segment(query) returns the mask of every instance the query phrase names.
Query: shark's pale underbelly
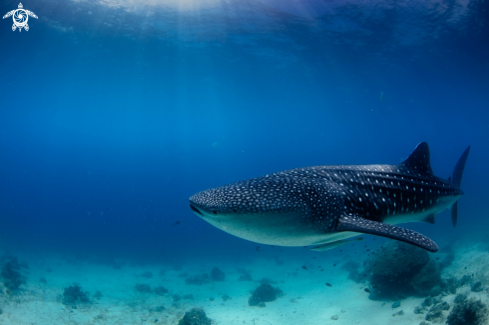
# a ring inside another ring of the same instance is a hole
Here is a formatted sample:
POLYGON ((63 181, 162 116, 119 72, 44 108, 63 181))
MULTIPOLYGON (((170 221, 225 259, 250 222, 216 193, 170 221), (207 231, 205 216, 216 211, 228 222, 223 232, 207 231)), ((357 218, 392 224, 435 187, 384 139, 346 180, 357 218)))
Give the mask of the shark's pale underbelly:
POLYGON ((294 213, 286 214, 274 214, 257 217, 257 215, 235 215, 214 217, 210 215, 204 216, 204 219, 216 227, 235 236, 255 242, 263 244, 285 246, 303 246, 316 245, 355 236, 358 233, 350 232, 338 232, 326 233, 317 229, 310 224, 303 221, 301 217, 294 213))
POLYGON ((389 215, 384 218, 384 223, 391 224, 395 225, 395 224, 415 222, 421 222, 431 215, 435 215, 450 207, 453 203, 457 201, 460 197, 459 195, 455 196, 451 196, 443 197, 438 198, 438 202, 429 209, 424 211, 420 211, 415 213, 410 212, 393 215, 389 215))

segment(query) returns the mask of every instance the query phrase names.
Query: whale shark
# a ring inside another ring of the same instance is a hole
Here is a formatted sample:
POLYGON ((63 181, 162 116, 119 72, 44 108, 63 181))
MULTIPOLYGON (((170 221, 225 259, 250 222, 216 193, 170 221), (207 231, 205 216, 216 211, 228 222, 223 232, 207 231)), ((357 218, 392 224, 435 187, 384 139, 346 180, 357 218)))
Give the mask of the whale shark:
POLYGON ((470 146, 464 151, 456 165, 451 177, 444 179, 435 176, 431 168, 429 145, 422 141, 405 161, 396 165, 339 165, 306 167, 283 171, 206 190, 193 195, 189 199, 191 211, 214 226, 235 236, 258 243, 282 246, 312 246, 315 251, 327 250, 350 241, 344 239, 363 234, 381 236, 405 242, 433 252, 438 250, 437 244, 429 238, 417 232, 395 225, 400 223, 419 222, 435 223, 435 215, 450 207, 453 226, 456 226, 458 217, 458 200, 464 194, 460 187, 465 164, 470 150, 470 146))

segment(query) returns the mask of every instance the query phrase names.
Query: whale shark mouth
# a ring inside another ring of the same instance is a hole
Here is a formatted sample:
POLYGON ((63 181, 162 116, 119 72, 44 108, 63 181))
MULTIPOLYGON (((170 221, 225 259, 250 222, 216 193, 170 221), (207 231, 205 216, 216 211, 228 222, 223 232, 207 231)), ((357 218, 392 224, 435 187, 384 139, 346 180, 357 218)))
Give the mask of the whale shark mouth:
POLYGON ((200 216, 203 217, 203 213, 193 205, 191 203, 190 206, 191 210, 200 216))

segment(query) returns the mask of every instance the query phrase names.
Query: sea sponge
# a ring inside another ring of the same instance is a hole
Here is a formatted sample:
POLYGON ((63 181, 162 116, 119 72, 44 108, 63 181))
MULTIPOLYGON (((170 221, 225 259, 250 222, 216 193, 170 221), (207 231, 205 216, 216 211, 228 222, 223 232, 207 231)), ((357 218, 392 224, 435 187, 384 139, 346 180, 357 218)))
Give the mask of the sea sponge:
POLYGON ((428 263, 423 266, 419 272, 412 277, 410 284, 416 293, 420 295, 427 295, 434 287, 438 286, 441 282, 441 272, 439 267, 433 260, 429 260, 428 263))
POLYGON ((211 277, 213 281, 224 281, 225 279, 225 274, 221 270, 216 267, 214 267, 211 272, 211 277))
POLYGON ((162 296, 167 293, 168 293, 168 289, 166 289, 166 288, 162 286, 159 286, 154 289, 154 293, 156 293, 158 295, 162 296))
POLYGON ((70 286, 64 289, 63 298, 63 303, 67 305, 71 304, 76 302, 89 303, 88 292, 84 292, 82 291, 80 286, 76 284, 72 285, 74 286, 70 286))
POLYGON ((16 266, 16 264, 10 261, 11 262, 8 262, 2 267, 1 274, 4 280, 4 286, 8 289, 13 291, 19 288, 19 286, 25 283, 25 278, 16 270, 20 269, 16 266))
POLYGON ((266 307, 265 302, 270 302, 276 300, 277 296, 282 296, 283 294, 282 290, 278 288, 273 287, 269 284, 261 284, 253 293, 249 300, 249 305, 252 306, 266 307))
POLYGON ((205 312, 203 309, 199 308, 194 308, 189 311, 185 313, 184 317, 180 320, 178 324, 181 325, 211 325, 211 320, 207 317, 205 312))
POLYGON ((142 293, 150 293, 152 291, 150 286, 147 284, 141 284, 137 283, 135 287, 135 290, 142 293))
POLYGON ((488 317, 488 309, 486 305, 479 300, 472 299, 464 300, 464 301, 456 305, 448 316, 446 324, 451 325, 481 325, 486 324, 488 317))
POLYGON ((191 277, 185 279, 186 284, 189 285, 202 285, 207 284, 211 282, 211 277, 210 279, 209 275, 204 273, 205 274, 198 275, 191 277))
POLYGON ((436 286, 440 284, 441 280, 440 268, 430 258, 428 252, 418 247, 397 241, 390 241, 385 243, 377 250, 375 254, 370 255, 364 266, 366 274, 368 275, 372 290, 371 299, 380 299, 384 298, 393 299, 397 299, 412 295, 425 295, 436 286))

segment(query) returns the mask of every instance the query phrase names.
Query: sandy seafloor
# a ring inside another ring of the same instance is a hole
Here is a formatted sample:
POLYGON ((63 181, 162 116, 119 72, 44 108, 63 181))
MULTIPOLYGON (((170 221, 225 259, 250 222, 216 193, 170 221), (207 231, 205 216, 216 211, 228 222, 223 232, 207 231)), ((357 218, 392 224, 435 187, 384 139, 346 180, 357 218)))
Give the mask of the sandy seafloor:
MULTIPOLYGON (((4 287, 0 296, 0 324, 147 324, 178 324, 184 313, 194 307, 202 307, 214 324, 309 324, 314 325, 337 324, 420 324, 426 316, 413 313, 414 308, 420 305, 424 298, 406 298, 398 309, 391 308, 392 301, 376 301, 368 299, 369 294, 363 290, 367 285, 348 280, 347 273, 340 266, 351 258, 326 257, 313 260, 284 259, 281 266, 272 258, 264 258, 256 253, 257 257, 239 265, 221 262, 197 263, 189 262, 178 267, 171 265, 134 266, 126 265, 119 269, 83 262, 67 262, 67 258, 28 260, 29 268, 25 273, 28 281, 16 292, 7 295, 4 287), (282 289, 285 295, 263 308, 248 306, 250 291, 256 288, 263 277, 270 278, 278 283, 272 284, 282 289), (62 304, 63 289, 74 283, 79 284, 83 290, 90 292, 91 304, 75 304, 75 308, 62 304), (191 276, 210 272, 215 265, 226 273, 226 280, 198 286, 186 284, 181 274, 185 273, 191 276), (170 291, 162 297, 153 293, 138 293, 134 288, 137 283, 149 284, 153 288, 162 285, 170 291), (237 281, 240 275, 236 268, 251 269, 252 282, 237 281), (183 299, 175 304, 173 294, 193 294, 194 300, 183 299), (102 298, 96 299, 91 296, 98 290, 103 294, 102 298), (152 278, 141 277, 142 272, 152 272, 152 278), (222 297, 225 293, 233 299, 224 302, 222 297), (404 315, 392 316, 400 310, 404 310, 404 315), (47 280, 46 284, 38 282, 42 276, 47 280), (163 311, 156 311, 156 306, 165 306, 163 311), (311 265, 307 270, 302 269, 301 265, 311 265), (325 282, 331 283, 333 287, 326 287, 325 282), (335 315, 339 316, 337 320, 331 319, 335 315), (320 272, 319 265, 325 270, 320 272)), ((462 244, 454 247, 455 259, 451 265, 443 270, 442 278, 472 274, 487 287, 489 271, 489 253, 486 246, 462 244)), ((471 292, 469 285, 458 289, 457 293, 466 293, 488 303, 488 289, 478 293, 471 292)), ((442 299, 452 305, 455 295, 446 295, 442 299)))

